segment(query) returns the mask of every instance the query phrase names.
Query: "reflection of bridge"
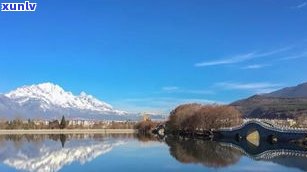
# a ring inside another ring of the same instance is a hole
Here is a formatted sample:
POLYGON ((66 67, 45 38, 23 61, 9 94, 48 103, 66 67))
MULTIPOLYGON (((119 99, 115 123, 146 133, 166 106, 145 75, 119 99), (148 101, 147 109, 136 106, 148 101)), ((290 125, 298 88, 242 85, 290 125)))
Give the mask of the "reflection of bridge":
POLYGON ((227 146, 237 149, 246 155, 254 159, 259 160, 268 160, 275 159, 281 157, 298 157, 307 158, 307 148, 290 141, 307 138, 307 130, 300 129, 280 128, 270 123, 257 120, 248 120, 240 126, 232 128, 225 128, 218 130, 217 135, 218 136, 213 139, 227 146), (251 139, 248 136, 253 135, 251 139))
POLYGON ((244 148, 240 147, 243 145, 236 143, 232 143, 225 141, 222 142, 219 142, 221 145, 233 148, 238 150, 249 157, 256 160, 268 160, 276 158, 283 156, 289 156, 293 157, 294 156, 298 157, 307 158, 307 153, 302 147, 298 147, 297 145, 296 150, 293 146, 293 145, 283 149, 277 147, 275 150, 271 150, 268 148, 262 152, 258 151, 255 155, 255 151, 250 147, 250 148, 243 146, 244 148))
POLYGON ((271 143, 276 142, 287 142, 293 140, 302 139, 307 137, 307 130, 305 129, 293 128, 282 128, 274 125, 266 121, 257 120, 253 119, 255 120, 249 120, 242 124, 242 125, 232 128, 223 128, 218 130, 219 136, 223 138, 233 138, 239 141, 242 140, 242 141, 247 140, 246 138, 252 133, 256 132, 259 138, 258 139, 262 142, 263 140, 267 141, 271 143))
POLYGON ((307 149, 293 143, 282 143, 270 144, 266 141, 263 141, 259 144, 261 145, 260 147, 256 147, 252 145, 245 141, 241 142, 234 139, 217 139, 218 143, 222 145, 223 146, 238 150, 250 158, 256 160, 268 161, 280 164, 280 165, 298 168, 306 172, 307 168, 306 164, 305 163, 307 159, 307 149))

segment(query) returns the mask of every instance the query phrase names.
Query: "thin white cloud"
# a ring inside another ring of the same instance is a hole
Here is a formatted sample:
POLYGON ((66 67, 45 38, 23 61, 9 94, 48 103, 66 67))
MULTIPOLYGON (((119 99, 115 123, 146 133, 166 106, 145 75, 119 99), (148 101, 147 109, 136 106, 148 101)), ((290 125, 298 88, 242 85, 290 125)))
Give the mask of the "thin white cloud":
POLYGON ((147 98, 130 98, 124 99, 119 102, 114 103, 120 105, 122 109, 123 108, 130 112, 136 112, 134 113, 144 112, 148 113, 148 112, 156 114, 161 114, 168 115, 170 111, 176 107, 181 104, 190 103, 212 104, 225 104, 224 102, 214 101, 215 100, 201 99, 194 99, 184 98, 164 97, 151 97, 147 98))
POLYGON ((215 93, 211 90, 209 90, 205 89, 207 90, 195 89, 185 89, 175 86, 165 86, 167 87, 162 87, 162 91, 164 92, 171 93, 180 93, 195 94, 213 94, 215 93))
POLYGON ((172 92, 180 89, 178 88, 180 87, 174 86, 167 86, 162 88, 163 91, 172 92))
POLYGON ((239 55, 232 57, 213 61, 211 61, 196 63, 195 66, 197 67, 212 66, 217 65, 230 64, 242 62, 253 58, 255 57, 255 53, 250 53, 246 54, 239 55))
POLYGON ((302 52, 304 53, 299 54, 286 57, 281 58, 280 60, 291 60, 296 59, 303 58, 307 57, 307 52, 302 52))
POLYGON ((117 101, 112 103, 112 104, 118 108, 123 109, 124 109, 129 112, 134 113, 147 112, 145 113, 159 114, 168 115, 170 111, 176 107, 181 104, 190 103, 213 104, 225 104, 225 102, 218 101, 206 99, 192 98, 184 98, 169 96, 175 93, 183 94, 206 95, 210 94, 214 94, 216 93, 211 90, 191 89, 184 89, 177 86, 166 86, 161 88, 161 89, 158 93, 164 93, 162 94, 168 93, 169 97, 158 96, 141 98, 128 98, 117 101))
POLYGON ((263 68, 268 66, 270 65, 258 64, 251 64, 253 65, 248 65, 244 67, 241 68, 243 69, 258 69, 263 68))
POLYGON ((265 57, 273 55, 289 50, 292 47, 286 47, 284 48, 278 49, 267 52, 263 52, 259 53, 253 52, 245 54, 243 54, 227 58, 225 58, 217 60, 200 62, 195 64, 194 66, 197 67, 213 66, 218 65, 232 64, 244 62, 250 60, 261 57, 265 57))
POLYGON ((302 3, 298 5, 293 7, 294 8, 299 9, 305 7, 307 4, 306 0, 305 2, 302 3))
POLYGON ((259 57, 264 57, 280 53, 286 51, 287 51, 293 48, 293 46, 287 46, 289 47, 285 47, 278 49, 276 49, 271 51, 259 53, 255 56, 259 57))
POLYGON ((184 93, 197 94, 208 94, 206 95, 211 94, 215 94, 215 92, 211 90, 183 90, 184 93))
POLYGON ((234 90, 244 90, 253 92, 259 94, 264 93, 268 93, 276 90, 281 88, 283 86, 280 84, 276 84, 263 82, 257 83, 243 83, 225 82, 220 82, 222 83, 217 83, 216 85, 223 88, 223 89, 234 90))

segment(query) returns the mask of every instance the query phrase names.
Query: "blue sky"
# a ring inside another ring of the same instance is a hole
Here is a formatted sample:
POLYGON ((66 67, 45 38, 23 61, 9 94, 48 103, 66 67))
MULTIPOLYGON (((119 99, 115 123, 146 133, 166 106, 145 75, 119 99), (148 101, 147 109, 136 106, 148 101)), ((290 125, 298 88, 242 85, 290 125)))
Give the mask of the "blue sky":
MULTIPOLYGON (((198 0, 130 0, 89 0, 85 1, 75 0, 36 0, 38 6, 35 12, 0 12, 0 92, 4 93, 20 86, 45 82, 53 82, 76 94, 84 91, 97 97, 111 104, 116 108, 130 111, 159 112, 165 113, 178 104, 188 102, 215 102, 226 103, 258 93, 268 92, 282 87, 294 85, 307 81, 307 0, 276 0, 238 1, 216 0, 212 1, 198 0)), ((4 2, 23 2, 19 0, 8 0, 4 2)))

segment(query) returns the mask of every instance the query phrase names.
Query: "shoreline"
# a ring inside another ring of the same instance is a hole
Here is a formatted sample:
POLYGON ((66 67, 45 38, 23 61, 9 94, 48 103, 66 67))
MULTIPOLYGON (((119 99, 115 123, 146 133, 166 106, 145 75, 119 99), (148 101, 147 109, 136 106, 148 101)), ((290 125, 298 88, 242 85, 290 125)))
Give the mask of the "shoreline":
POLYGON ((18 135, 37 134, 133 134, 137 133, 137 130, 133 129, 41 129, 37 130, 33 129, 29 130, 15 129, 13 130, 0 130, 0 135, 18 135))

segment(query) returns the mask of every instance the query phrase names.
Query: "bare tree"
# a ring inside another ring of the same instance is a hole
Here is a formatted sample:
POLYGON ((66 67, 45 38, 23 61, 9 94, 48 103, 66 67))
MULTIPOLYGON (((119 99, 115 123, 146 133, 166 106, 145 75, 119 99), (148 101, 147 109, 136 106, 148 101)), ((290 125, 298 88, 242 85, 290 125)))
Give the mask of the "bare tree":
POLYGON ((185 120, 194 115, 202 106, 203 105, 197 104, 184 104, 186 105, 181 105, 174 109, 170 114, 169 120, 166 125, 169 130, 174 131, 183 130, 184 128, 183 124, 185 120))
POLYGON ((181 105, 172 111, 168 122, 167 123, 167 129, 172 132, 180 130, 187 130, 191 131, 198 130, 203 129, 201 130, 217 129, 223 127, 229 127, 233 126, 238 125, 242 122, 242 117, 240 112, 233 107, 224 105, 208 105, 190 104, 185 105, 181 105))

